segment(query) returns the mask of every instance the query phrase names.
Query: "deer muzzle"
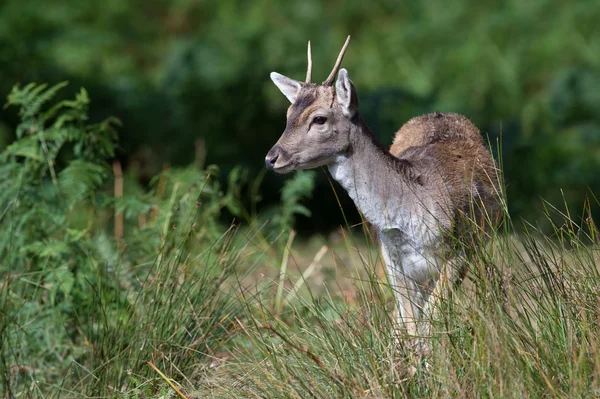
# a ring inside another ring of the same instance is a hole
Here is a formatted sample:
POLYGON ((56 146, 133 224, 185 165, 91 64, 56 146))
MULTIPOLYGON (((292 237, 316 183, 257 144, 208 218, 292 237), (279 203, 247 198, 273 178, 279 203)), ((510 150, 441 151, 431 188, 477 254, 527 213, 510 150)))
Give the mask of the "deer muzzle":
POLYGON ((267 168, 279 173, 285 173, 294 170, 289 168, 290 164, 288 154, 282 149, 280 145, 276 144, 271 149, 268 153, 265 158, 265 165, 267 168))

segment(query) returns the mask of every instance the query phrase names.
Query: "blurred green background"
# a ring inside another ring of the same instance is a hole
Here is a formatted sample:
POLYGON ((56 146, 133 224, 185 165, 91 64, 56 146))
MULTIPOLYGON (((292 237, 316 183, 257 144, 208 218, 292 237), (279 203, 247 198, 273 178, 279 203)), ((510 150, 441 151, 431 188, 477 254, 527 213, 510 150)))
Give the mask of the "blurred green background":
MULTIPOLYGON (((63 95, 71 97, 82 85, 90 92, 92 122, 113 115, 121 120, 119 157, 127 169, 135 168, 139 181, 147 181, 166 165, 188 165, 201 159, 221 166, 222 175, 241 164, 254 177, 264 172, 263 157, 284 129, 287 101, 268 79, 271 70, 302 80, 306 69, 306 42, 312 40, 315 81, 324 80, 347 34, 353 35, 344 63, 358 90, 362 113, 376 135, 387 145, 401 125, 413 116, 434 111, 463 113, 488 135, 495 153, 501 152, 512 216, 533 219, 541 210, 540 196, 557 205, 565 200, 576 214, 588 193, 600 190, 600 1, 537 0, 533 1, 367 1, 201 0, 106 0, 102 2, 75 0, 4 0, 0 6, 0 94, 4 97, 15 83, 71 81, 63 95)), ((343 221, 325 173, 319 172, 312 201, 307 204, 313 215, 298 222, 302 232, 329 231, 343 221)), ((267 172, 262 183, 261 208, 277 203, 284 178, 267 172)), ((16 110, 11 108, 0 113, 0 150, 12 141, 17 120, 16 110)), ((345 195, 340 196, 346 206, 353 207, 345 195)))

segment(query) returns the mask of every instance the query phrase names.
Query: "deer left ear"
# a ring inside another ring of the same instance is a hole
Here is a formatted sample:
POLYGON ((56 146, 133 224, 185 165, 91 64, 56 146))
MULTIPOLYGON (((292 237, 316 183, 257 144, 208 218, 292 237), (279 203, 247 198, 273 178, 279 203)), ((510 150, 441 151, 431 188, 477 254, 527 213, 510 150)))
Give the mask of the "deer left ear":
POLYGON ((298 94, 302 87, 301 83, 297 81, 275 72, 273 72, 269 75, 274 83, 279 89, 288 99, 292 103, 294 103, 296 99, 298 94))
POLYGON ((349 77, 346 69, 342 68, 338 73, 335 89, 337 102, 342 106, 343 111, 346 116, 351 117, 355 114, 358 108, 358 98, 354 86, 349 77))

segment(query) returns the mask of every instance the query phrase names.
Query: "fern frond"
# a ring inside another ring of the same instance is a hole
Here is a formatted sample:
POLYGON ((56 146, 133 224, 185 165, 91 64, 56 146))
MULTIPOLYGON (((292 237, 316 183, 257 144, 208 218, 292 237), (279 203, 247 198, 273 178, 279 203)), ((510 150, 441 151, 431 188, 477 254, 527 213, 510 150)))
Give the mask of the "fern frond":
POLYGON ((71 207, 85 198, 91 195, 94 190, 102 183, 108 174, 108 170, 106 166, 92 163, 81 160, 75 160, 70 162, 68 166, 59 173, 59 183, 61 190, 67 201, 68 206, 71 207))
POLYGON ((152 203, 144 196, 141 197, 137 196, 125 196, 120 198, 116 201, 115 210, 118 213, 124 213, 125 217, 129 219, 137 218, 140 213, 144 213, 149 211, 152 207, 152 203))
POLYGON ((90 100, 86 90, 82 87, 79 93, 77 94, 75 100, 64 100, 57 103, 39 117, 39 119, 42 124, 56 117, 56 120, 52 126, 59 128, 69 122, 76 121, 83 121, 87 120, 87 113, 90 100), (58 111, 61 111, 59 115, 57 117, 58 111))
POLYGON ((27 136, 15 142, 8 146, 5 150, 5 155, 20 156, 38 161, 43 161, 44 159, 39 143, 36 137, 31 136, 27 136))
POLYGON ((14 105, 20 106, 19 114, 21 118, 26 119, 32 118, 40 112, 41 107, 55 96, 59 90, 66 86, 69 82, 61 82, 47 89, 47 84, 38 85, 34 83, 31 83, 21 89, 19 85, 15 85, 8 96, 8 100, 5 106, 14 105))

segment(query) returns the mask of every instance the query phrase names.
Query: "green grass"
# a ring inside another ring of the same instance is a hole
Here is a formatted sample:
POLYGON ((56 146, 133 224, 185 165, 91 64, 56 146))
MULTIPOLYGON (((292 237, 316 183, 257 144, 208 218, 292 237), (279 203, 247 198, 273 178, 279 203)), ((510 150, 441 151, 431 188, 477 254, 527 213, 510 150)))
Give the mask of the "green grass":
POLYGON ((243 327, 242 344, 232 350, 232 358, 222 364, 215 373, 194 384, 198 397, 338 398, 446 397, 597 397, 600 393, 600 308, 597 233, 592 223, 578 227, 572 219, 564 219, 565 224, 557 227, 554 236, 543 236, 532 231, 517 235, 498 231, 470 264, 470 270, 466 281, 449 302, 442 303, 437 317, 432 320, 431 353, 425 358, 418 356, 391 335, 393 320, 389 289, 373 272, 375 265, 368 263, 362 277, 353 279, 356 301, 353 305, 333 294, 325 293, 319 297, 307 295, 298 298, 280 315, 267 310, 272 308, 268 298, 261 298, 251 309, 252 316, 243 327))

